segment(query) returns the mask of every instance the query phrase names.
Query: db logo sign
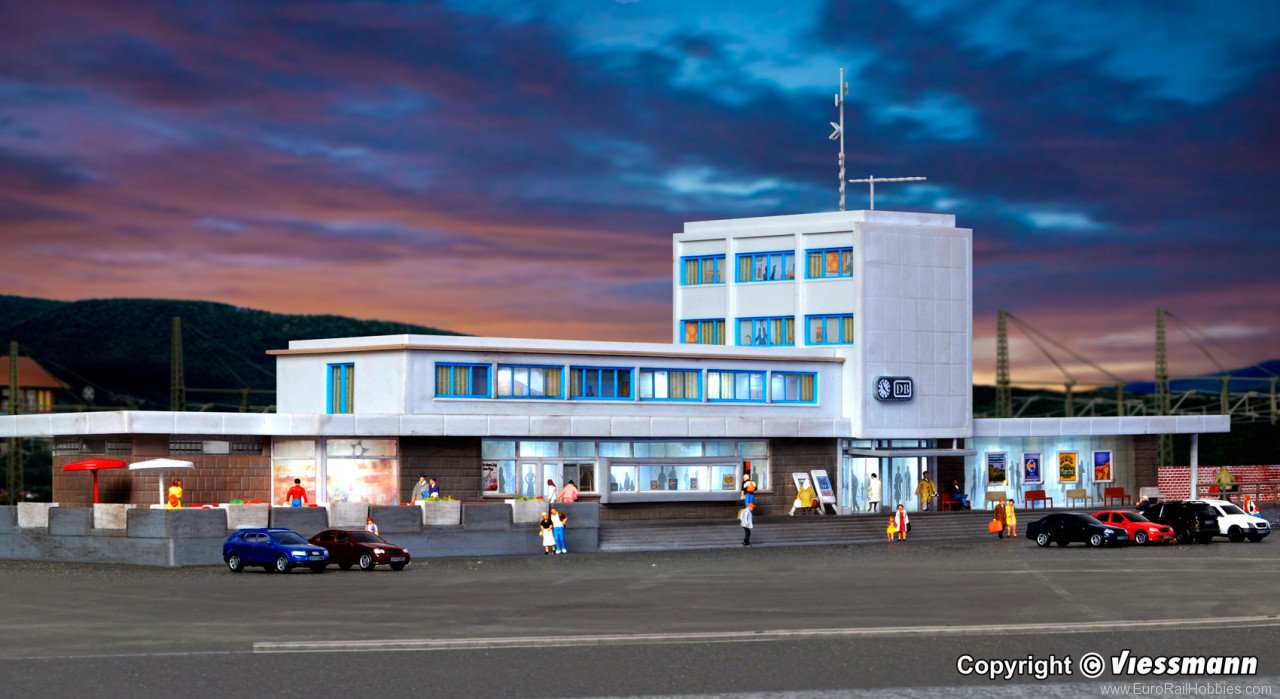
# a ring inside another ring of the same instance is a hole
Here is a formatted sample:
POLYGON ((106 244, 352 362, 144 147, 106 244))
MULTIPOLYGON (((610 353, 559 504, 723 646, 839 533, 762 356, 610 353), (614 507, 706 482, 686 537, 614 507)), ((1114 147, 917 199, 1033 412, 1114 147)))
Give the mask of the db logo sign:
POLYGON ((877 399, 881 401, 910 401, 913 397, 914 391, 913 380, 909 377, 879 377, 875 383, 875 394, 877 399))

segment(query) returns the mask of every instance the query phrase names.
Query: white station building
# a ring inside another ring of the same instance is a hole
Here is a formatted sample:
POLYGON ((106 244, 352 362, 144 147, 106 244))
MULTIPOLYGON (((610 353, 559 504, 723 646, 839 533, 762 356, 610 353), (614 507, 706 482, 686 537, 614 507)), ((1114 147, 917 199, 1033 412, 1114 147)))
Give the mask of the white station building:
MULTIPOLYGON (((0 435, 54 439, 54 499, 66 505, 88 500, 85 474, 62 474, 59 465, 89 456, 178 457, 197 464, 184 481, 189 503, 255 498, 279 502, 297 477, 319 502, 356 501, 385 505, 405 500, 419 473, 438 479, 444 493, 467 501, 541 496, 547 480, 576 482, 586 499, 599 499, 604 519, 732 516, 745 470, 762 486, 757 501, 765 515, 786 512, 796 492, 793 474, 830 473, 834 509, 845 515, 867 510, 867 482, 873 473, 884 482, 883 507, 920 508, 913 490, 925 470, 944 486, 956 481, 978 508, 991 497, 1041 491, 1061 507, 1072 494, 1100 504, 1105 490, 1156 486, 1156 434, 1227 432, 1228 416, 972 419, 972 230, 955 227, 954 215, 855 211, 688 223, 673 242, 673 342, 662 344, 403 335, 294 341, 276 355, 279 412, 273 414, 152 412, 33 415, 0 418, 0 435)), ((106 491, 123 502, 151 502, 156 482, 103 474, 106 491)))

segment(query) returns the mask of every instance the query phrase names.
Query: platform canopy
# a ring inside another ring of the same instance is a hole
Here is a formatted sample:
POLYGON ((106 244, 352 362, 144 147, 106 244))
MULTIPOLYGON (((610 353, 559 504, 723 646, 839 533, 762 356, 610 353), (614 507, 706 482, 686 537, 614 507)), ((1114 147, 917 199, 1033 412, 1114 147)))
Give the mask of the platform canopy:
POLYGON ((63 465, 63 471, 90 471, 93 478, 93 501, 96 505, 99 501, 99 486, 98 471, 105 469, 123 468, 127 465, 125 461, 120 460, 97 458, 92 458, 63 465))
POLYGON ((194 462, 162 458, 158 458, 134 463, 127 466, 130 471, 154 472, 161 477, 158 479, 160 500, 162 506, 165 502, 165 485, 163 474, 169 471, 195 469, 194 462))

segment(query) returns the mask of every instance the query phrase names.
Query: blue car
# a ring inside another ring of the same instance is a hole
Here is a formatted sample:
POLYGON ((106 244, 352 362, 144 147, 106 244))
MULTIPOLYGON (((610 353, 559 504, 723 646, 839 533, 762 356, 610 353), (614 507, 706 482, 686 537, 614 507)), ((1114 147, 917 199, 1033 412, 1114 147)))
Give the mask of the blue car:
POLYGON ((231 535, 223 544, 223 559, 232 572, 241 572, 246 565, 261 565, 269 572, 287 573, 295 566, 306 566, 316 573, 323 573, 328 563, 328 552, 323 548, 312 544, 293 530, 281 528, 264 529, 242 529, 231 535))

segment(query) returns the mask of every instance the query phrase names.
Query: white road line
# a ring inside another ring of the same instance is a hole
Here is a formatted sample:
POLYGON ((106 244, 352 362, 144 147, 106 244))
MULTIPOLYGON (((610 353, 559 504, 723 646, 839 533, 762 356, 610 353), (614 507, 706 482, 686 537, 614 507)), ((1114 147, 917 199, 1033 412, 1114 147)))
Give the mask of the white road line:
POLYGON ((580 646, 721 643, 913 636, 965 635, 1062 634, 1159 629, 1169 630, 1226 627, 1235 628, 1280 626, 1280 614, 1221 618, 1074 622, 949 626, 944 625, 829 629, 772 630, 560 636, 365 640, 257 642, 253 646, 254 653, 430 651, 441 650, 485 650, 511 648, 575 647, 580 646))

